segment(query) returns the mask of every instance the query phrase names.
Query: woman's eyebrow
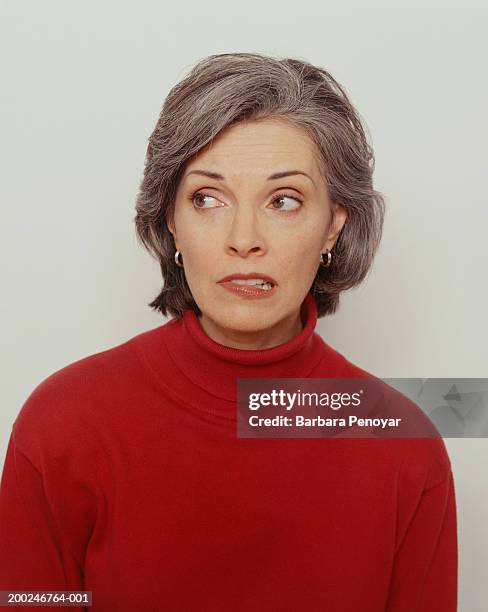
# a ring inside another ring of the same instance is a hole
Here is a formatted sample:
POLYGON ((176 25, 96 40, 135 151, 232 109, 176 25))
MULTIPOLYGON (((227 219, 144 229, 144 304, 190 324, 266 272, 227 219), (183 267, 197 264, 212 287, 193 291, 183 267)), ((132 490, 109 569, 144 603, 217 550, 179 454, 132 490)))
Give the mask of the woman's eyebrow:
MULTIPOLYGON (((288 176, 297 175, 303 175, 307 177, 315 184, 311 176, 305 172, 298 170, 288 170, 286 171, 278 172, 271 175, 266 180, 273 180, 283 178, 288 176)), ((200 170, 196 169, 198 170, 193 170, 187 173, 184 178, 185 178, 191 174, 195 174, 202 175, 217 180, 226 181, 225 177, 219 173, 204 170, 200 170)))

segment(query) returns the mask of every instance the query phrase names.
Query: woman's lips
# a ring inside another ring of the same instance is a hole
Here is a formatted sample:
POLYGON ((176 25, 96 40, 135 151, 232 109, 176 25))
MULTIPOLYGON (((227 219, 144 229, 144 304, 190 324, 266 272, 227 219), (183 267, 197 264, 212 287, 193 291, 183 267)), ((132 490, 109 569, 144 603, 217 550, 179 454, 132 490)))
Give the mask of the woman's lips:
POLYGON ((254 280, 259 279, 268 282, 273 285, 277 285, 277 281, 273 278, 263 272, 255 271, 245 273, 241 273, 237 272, 228 275, 222 278, 218 281, 219 283, 228 281, 241 280, 254 280))
POLYGON ((222 287, 228 291, 242 298, 255 299, 270 297, 276 293, 277 285, 273 285, 271 289, 260 289, 259 287, 250 285, 238 284, 231 281, 225 281, 217 283, 222 287))

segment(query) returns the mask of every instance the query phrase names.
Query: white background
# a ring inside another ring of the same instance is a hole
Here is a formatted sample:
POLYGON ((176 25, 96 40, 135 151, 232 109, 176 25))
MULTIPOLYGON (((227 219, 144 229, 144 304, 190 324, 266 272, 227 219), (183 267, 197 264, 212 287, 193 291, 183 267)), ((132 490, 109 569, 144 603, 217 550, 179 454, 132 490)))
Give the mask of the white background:
MULTIPOLYGON (((133 224, 135 196, 142 173, 146 144, 168 90, 201 58, 213 52, 255 51, 307 60, 328 69, 345 88, 369 129, 376 155, 375 187, 387 196, 384 238, 372 272, 362 287, 344 295, 339 314, 320 320, 317 331, 350 360, 380 377, 488 377, 486 268, 488 261, 484 243, 488 227, 486 171, 487 162, 486 3, 406 2, 268 2, 177 4, 178 9, 159 1, 13 1, 0 3, 1 113, 1 334, 2 410, 0 414, 1 467, 12 423, 28 394, 48 375, 75 360, 117 344, 165 321, 145 305, 160 291, 159 266, 137 245, 133 224)), ((488 440, 448 439, 447 444, 454 471, 458 509, 461 612, 481 612, 487 610, 488 522, 488 440)))

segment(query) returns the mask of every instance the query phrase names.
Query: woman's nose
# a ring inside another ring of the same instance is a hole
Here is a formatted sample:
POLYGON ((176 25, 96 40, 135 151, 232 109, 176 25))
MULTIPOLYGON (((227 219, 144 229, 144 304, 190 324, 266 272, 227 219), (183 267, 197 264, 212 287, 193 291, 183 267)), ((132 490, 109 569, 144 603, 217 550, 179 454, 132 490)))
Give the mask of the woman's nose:
POLYGON ((242 206, 236 212, 233 218, 231 227, 226 238, 226 250, 233 254, 237 252, 239 255, 244 256, 251 252, 264 252, 265 248, 264 239, 261 233, 256 213, 252 210, 245 210, 242 206))

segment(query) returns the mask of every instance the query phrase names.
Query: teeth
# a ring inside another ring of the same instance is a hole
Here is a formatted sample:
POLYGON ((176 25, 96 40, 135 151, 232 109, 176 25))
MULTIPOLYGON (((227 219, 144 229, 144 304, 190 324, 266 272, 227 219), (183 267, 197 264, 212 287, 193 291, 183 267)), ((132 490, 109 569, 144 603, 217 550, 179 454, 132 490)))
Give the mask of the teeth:
POLYGON ((268 290, 272 289, 272 284, 261 279, 233 279, 232 282, 241 285, 245 285, 256 286, 264 290, 268 290))

